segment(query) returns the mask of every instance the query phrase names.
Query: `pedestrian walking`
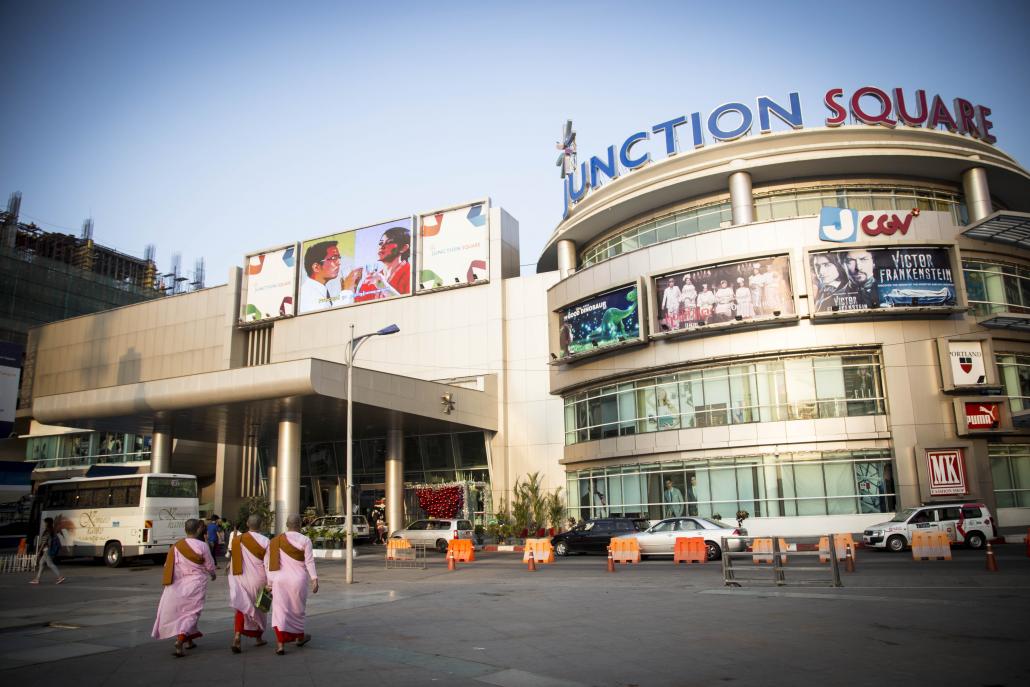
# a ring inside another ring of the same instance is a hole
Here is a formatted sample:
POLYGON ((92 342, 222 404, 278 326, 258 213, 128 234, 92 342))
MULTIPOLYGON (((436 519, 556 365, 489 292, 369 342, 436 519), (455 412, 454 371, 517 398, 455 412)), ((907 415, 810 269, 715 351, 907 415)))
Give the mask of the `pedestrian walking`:
POLYGON ((252 637, 256 639, 255 647, 267 644, 262 636, 266 626, 266 614, 256 606, 256 599, 265 588, 267 583, 265 562, 268 546, 268 539, 260 533, 262 518, 255 514, 249 517, 246 524, 247 532, 233 537, 230 546, 230 568, 228 578, 231 607, 235 608, 234 623, 234 638, 231 651, 237 654, 241 652, 241 636, 252 637))
POLYGON ((194 639, 202 636, 198 629, 198 622, 205 602, 208 579, 216 580, 216 570, 209 546, 204 541, 206 529, 202 520, 190 518, 185 523, 185 537, 177 541, 169 550, 164 566, 163 583, 164 587, 152 633, 153 637, 159 639, 175 638, 175 657, 185 656, 183 649, 194 649, 194 639))
POLYGON ((36 576, 29 584, 38 585, 45 566, 49 567, 57 578, 55 584, 62 584, 66 578, 62 576, 54 560, 60 550, 61 542, 54 529, 54 519, 47 516, 44 520, 44 529, 39 538, 36 556, 36 576))
POLYGON ((288 517, 286 523, 287 530, 270 540, 267 561, 267 576, 273 596, 272 611, 272 624, 277 643, 276 655, 285 655, 284 646, 286 642, 296 642, 297 646, 302 646, 311 640, 311 635, 304 632, 309 578, 311 583, 311 594, 317 593, 319 588, 310 539, 299 532, 301 525, 301 517, 295 514, 288 517))
POLYGON ((212 560, 216 557, 217 553, 219 526, 218 524, 219 520, 219 515, 212 514, 209 519, 206 530, 206 540, 211 552, 212 560))

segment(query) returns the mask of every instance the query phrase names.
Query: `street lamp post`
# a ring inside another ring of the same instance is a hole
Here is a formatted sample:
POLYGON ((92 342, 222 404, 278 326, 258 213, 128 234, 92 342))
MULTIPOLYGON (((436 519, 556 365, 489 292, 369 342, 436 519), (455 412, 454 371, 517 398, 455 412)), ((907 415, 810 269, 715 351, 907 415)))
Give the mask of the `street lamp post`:
POLYGON ((396 324, 392 324, 375 332, 355 338, 354 333, 354 325, 350 324, 350 343, 348 348, 347 365, 347 413, 346 436, 347 440, 346 461, 346 494, 345 505, 346 509, 345 520, 346 544, 345 556, 346 560, 346 575, 345 580, 347 584, 353 583, 353 504, 352 491, 353 439, 352 435, 353 423, 353 362, 358 349, 363 342, 372 337, 394 334, 398 332, 399 328, 396 324))

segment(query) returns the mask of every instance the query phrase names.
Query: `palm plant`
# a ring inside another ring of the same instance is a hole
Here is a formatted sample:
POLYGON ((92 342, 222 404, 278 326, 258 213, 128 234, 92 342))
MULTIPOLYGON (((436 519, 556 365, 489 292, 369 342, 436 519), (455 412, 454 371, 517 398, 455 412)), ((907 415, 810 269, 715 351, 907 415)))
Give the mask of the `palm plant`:
POLYGON ((556 532, 560 531, 565 517, 566 509, 564 501, 561 495, 562 487, 557 487, 552 493, 545 496, 546 504, 547 519, 556 532))

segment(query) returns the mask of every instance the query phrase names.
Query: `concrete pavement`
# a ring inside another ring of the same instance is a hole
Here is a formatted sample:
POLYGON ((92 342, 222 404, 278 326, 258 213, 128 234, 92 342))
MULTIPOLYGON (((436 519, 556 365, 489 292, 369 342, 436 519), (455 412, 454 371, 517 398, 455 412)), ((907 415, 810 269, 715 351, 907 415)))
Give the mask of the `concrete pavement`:
POLYGON ((160 591, 160 567, 151 565, 115 570, 87 564, 66 564, 67 584, 30 587, 27 574, 0 576, 0 676, 5 684, 64 685, 317 685, 496 685, 503 687, 566 685, 738 685, 855 684, 1020 685, 1030 683, 1030 563, 1020 546, 997 547, 999 573, 985 572, 983 553, 955 549, 953 562, 914 562, 907 556, 862 551, 855 574, 843 573, 845 588, 748 586, 725 588, 717 563, 690 568, 655 559, 608 574, 602 557, 568 558, 529 574, 514 554, 477 554, 477 561, 449 574, 443 556, 431 555, 428 570, 385 570, 379 554, 357 558, 354 585, 343 585, 343 562, 319 562, 321 592, 310 598, 308 631, 315 637, 309 645, 277 658, 269 646, 230 653, 232 615, 224 575, 210 585, 199 647, 183 659, 171 658, 171 643, 148 638, 160 591))

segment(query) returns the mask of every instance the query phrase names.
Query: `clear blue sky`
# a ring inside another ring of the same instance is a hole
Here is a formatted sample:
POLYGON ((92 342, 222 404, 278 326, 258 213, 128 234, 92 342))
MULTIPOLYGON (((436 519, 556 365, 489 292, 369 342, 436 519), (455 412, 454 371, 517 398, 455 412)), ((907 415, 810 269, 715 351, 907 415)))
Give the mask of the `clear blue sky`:
POLYGON ((919 2, 840 6, 802 2, 725 3, 670 2, 372 3, 13 1, 0 2, 0 62, 4 91, 0 115, 0 198, 23 191, 22 217, 51 230, 78 232, 84 218, 93 216, 97 241, 136 255, 154 242, 162 269, 178 251, 187 270, 201 255, 207 259, 209 285, 221 283, 248 251, 487 196, 520 220, 522 263, 533 264, 561 215, 561 195, 554 144, 565 117, 576 121, 581 160, 647 126, 734 100, 752 103, 759 94, 784 100, 791 89, 802 93, 806 127, 823 125, 822 93, 832 87, 918 88, 991 106, 999 147, 1030 166, 1030 41, 1030 12, 1023 2, 919 2))

